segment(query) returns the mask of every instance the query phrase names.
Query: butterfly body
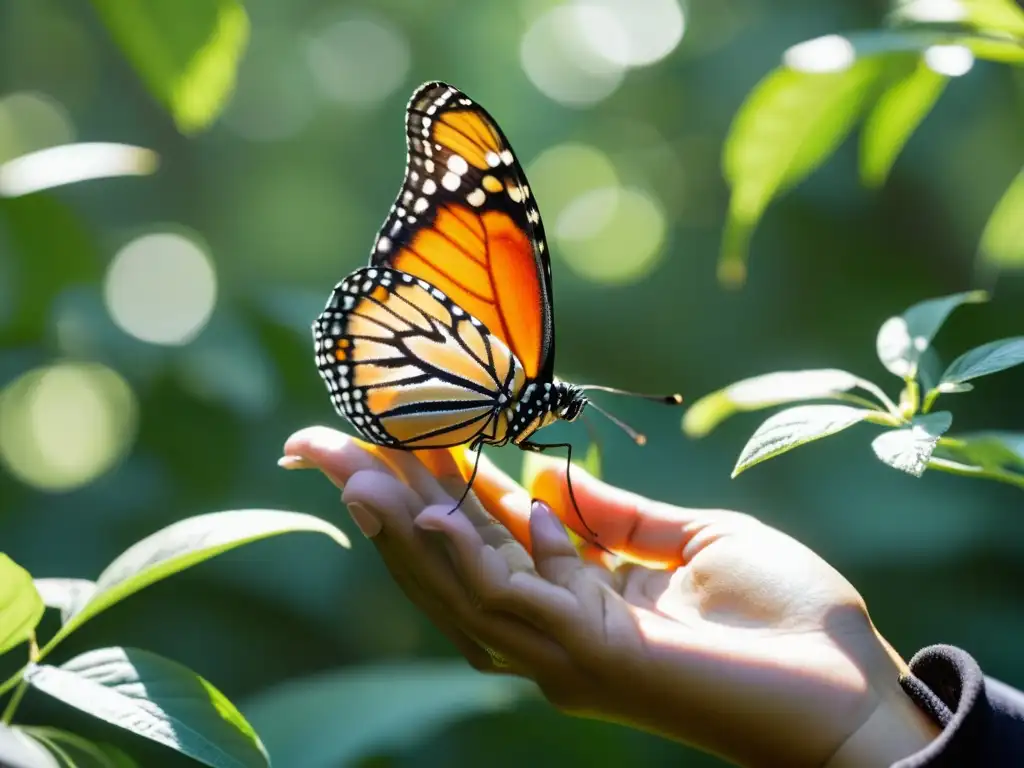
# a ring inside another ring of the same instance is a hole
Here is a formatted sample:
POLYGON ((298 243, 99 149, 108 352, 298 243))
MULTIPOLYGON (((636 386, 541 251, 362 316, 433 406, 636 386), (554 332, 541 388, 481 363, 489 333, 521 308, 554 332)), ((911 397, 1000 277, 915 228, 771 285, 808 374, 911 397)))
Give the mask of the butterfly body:
POLYGON ((544 381, 527 378, 522 362, 480 320, 466 312, 441 290, 415 275, 384 267, 366 267, 352 273, 336 286, 326 307, 314 325, 316 360, 336 410, 366 439, 380 445, 411 450, 469 444, 472 449, 482 445, 527 444, 534 432, 561 418, 572 422, 588 402, 577 386, 554 378, 544 381))
MULTIPOLYGON (((542 221, 524 172, 496 121, 479 105, 453 86, 432 81, 415 90, 406 109, 407 164, 401 189, 373 245, 370 263, 339 282, 313 326, 317 366, 336 410, 369 442, 395 449, 409 450, 511 444, 532 452, 563 446, 571 462, 572 445, 565 443, 539 443, 532 440, 537 431, 558 420, 574 421, 588 404, 583 389, 619 390, 596 386, 580 387, 554 377, 555 340, 551 264, 542 221)), ((601 410, 642 445, 643 437, 601 410)), ((678 404, 682 399, 675 395, 657 400, 678 404)))

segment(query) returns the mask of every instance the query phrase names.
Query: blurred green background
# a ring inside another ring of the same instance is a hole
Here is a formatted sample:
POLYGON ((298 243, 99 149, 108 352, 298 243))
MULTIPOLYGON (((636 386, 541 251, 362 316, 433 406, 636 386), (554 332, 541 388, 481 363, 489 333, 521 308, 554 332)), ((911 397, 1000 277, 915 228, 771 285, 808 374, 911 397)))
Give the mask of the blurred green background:
MULTIPOLYGON (((781 368, 841 367, 899 390, 874 356, 874 333, 885 318, 924 298, 981 286, 974 253, 987 216, 1024 161, 1020 71, 982 62, 950 86, 877 193, 859 186, 852 139, 818 172, 771 207, 753 242, 749 281, 739 292, 720 287, 715 272, 728 193, 720 172, 721 143, 744 96, 779 60, 784 48, 814 36, 878 25, 889 4, 880 0, 605 0, 599 13, 566 1, 245 0, 251 28, 234 95, 222 117, 207 131, 185 136, 148 92, 90 5, 59 0, 0 0, 0 161, 71 140, 121 142, 153 149, 161 162, 154 176, 98 180, 0 201, 0 547, 37 576, 93 577, 130 543, 182 517, 223 509, 271 507, 317 513, 354 535, 351 552, 315 536, 282 537, 243 548, 162 583, 93 620, 67 642, 55 662, 100 645, 134 645, 174 658, 208 678, 241 707, 287 679, 378 669, 335 703, 313 741, 375 726, 391 735, 362 751, 358 764, 386 766, 601 764, 720 766, 714 758, 627 729, 563 716, 531 694, 519 699, 501 685, 465 694, 475 675, 459 662, 416 676, 397 665, 454 657, 448 643, 405 601, 322 477, 275 468, 285 437, 309 423, 342 425, 315 370, 309 326, 336 282, 362 263, 398 188, 404 166, 403 109, 414 86, 434 78, 454 83, 493 112, 526 167, 552 243, 560 376, 642 391, 682 391, 689 401, 737 379, 781 368)), ((729 480, 736 456, 762 415, 737 416, 700 442, 681 435, 678 411, 606 396, 600 402, 649 435, 643 449, 597 419, 606 480, 679 504, 734 507, 754 514, 813 547, 860 588, 881 631, 906 659, 925 644, 946 642, 967 648, 989 674, 1023 686, 1024 497, 1013 487, 930 473, 918 481, 876 461, 863 425, 729 480)), ((936 343, 946 360, 972 346, 1024 330, 1024 279, 1007 272, 995 283, 994 302, 955 313, 936 343)), ((1024 371, 984 380, 955 402, 956 429, 1024 429, 1024 371)), ((180 757, 29 694, 19 719, 52 721, 144 755, 143 765, 185 765, 180 757)), ((314 766, 312 743, 286 745, 287 720, 266 740, 278 766, 314 766)), ((586 445, 589 432, 579 424, 553 426, 552 435, 586 445)), ((510 447, 489 455, 516 474, 522 455, 510 447)))

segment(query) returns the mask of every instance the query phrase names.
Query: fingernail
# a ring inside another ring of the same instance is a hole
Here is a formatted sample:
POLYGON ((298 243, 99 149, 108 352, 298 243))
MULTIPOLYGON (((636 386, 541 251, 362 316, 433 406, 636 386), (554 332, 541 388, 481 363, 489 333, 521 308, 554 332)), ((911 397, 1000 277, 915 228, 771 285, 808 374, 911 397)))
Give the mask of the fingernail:
POLYGON ((304 458, 299 456, 286 455, 280 458, 277 463, 279 467, 287 470, 308 469, 315 469, 316 466, 304 458))
POLYGON ((421 514, 415 518, 415 522, 416 526, 424 530, 435 532, 442 532, 445 530, 443 522, 435 517, 428 514, 421 514))
POLYGON ((382 525, 378 517, 371 512, 368 508, 361 504, 357 503, 348 504, 348 509, 353 521, 366 538, 372 538, 381 532, 382 525))
POLYGON ((567 537, 564 527, 547 504, 542 501, 534 499, 531 503, 531 521, 536 517, 536 524, 539 528, 541 532, 548 536, 564 538, 567 537))

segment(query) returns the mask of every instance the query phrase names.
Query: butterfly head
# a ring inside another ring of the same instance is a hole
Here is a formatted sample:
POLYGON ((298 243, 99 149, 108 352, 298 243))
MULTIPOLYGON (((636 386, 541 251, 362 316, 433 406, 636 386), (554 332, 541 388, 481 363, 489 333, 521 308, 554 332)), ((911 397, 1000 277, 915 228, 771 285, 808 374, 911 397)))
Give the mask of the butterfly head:
POLYGON ((589 401, 578 386, 564 382, 558 381, 554 385, 557 394, 554 409, 560 419, 571 422, 577 419, 583 411, 589 401))

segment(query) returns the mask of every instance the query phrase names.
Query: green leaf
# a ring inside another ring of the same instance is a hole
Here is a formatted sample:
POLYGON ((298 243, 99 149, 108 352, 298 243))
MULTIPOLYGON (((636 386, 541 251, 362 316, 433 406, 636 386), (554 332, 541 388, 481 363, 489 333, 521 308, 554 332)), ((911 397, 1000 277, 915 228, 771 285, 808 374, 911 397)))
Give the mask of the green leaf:
POLYGON ((601 478, 602 464, 601 450, 599 446, 596 442, 591 442, 584 455, 583 459, 574 459, 573 463, 582 468, 589 474, 596 478, 601 478))
POLYGON ((51 147, 17 157, 0 165, 0 196, 15 197, 87 180, 132 175, 143 175, 153 173, 157 166, 157 154, 148 149, 122 144, 97 142, 71 144, 51 147))
POLYGON ((996 267, 1024 267, 1024 169, 1014 179, 997 204, 986 224, 980 242, 980 256, 983 262, 996 267))
POLYGON ((775 372, 741 380, 697 400, 685 412, 682 422, 683 431, 689 436, 697 438, 705 436, 727 418, 738 412, 752 411, 790 402, 838 396, 860 385, 860 378, 840 369, 808 369, 797 371, 775 372))
POLYGON ((112 562, 97 579, 95 593, 69 619, 40 652, 43 656, 70 633, 104 610, 149 585, 239 546, 280 534, 295 532, 316 532, 328 535, 342 547, 350 547, 349 539, 338 529, 322 519, 302 513, 274 510, 252 509, 219 512, 202 515, 179 521, 136 543, 112 562))
POLYGON ((958 24, 978 31, 1002 33, 1024 38, 1024 13, 1010 0, 909 0, 898 5, 889 16, 888 22, 894 24, 958 24))
POLYGON ((759 427, 743 449, 732 474, 733 478, 750 467, 812 441, 834 434, 875 415, 874 411, 841 405, 804 405, 784 410, 772 416, 759 427))
POLYGON ((19 728, 16 728, 0 723, 0 766, 7 768, 60 768, 58 762, 47 750, 19 728))
POLYGON ((43 602, 33 583, 31 575, 4 553, 0 553, 0 655, 29 640, 45 609, 43 602))
POLYGON ((233 704, 210 683, 186 667, 155 654, 133 648, 111 647, 88 652, 72 659, 60 667, 31 665, 25 679, 35 688, 73 707, 104 721, 171 748, 213 768, 264 768, 270 765, 266 752, 257 734, 233 704))
POLYGON ((968 433, 946 438, 935 451, 935 456, 951 459, 977 465, 986 469, 1002 469, 1024 473, 1024 433, 994 431, 984 432, 968 433))
POLYGON ((445 727, 470 716, 506 710, 535 689, 523 680, 511 677, 482 675, 460 661, 423 661, 343 669, 283 683, 251 698, 241 707, 264 740, 275 765, 317 768, 358 764, 360 758, 407 749, 445 727))
POLYGON ((970 350, 954 360, 947 368, 943 374, 938 387, 940 391, 950 391, 943 388, 950 386, 957 387, 967 381, 1005 370, 1024 363, 1024 336, 1008 338, 991 342, 970 350))
POLYGON ((741 284, 745 278, 748 244, 753 231, 771 200, 785 190, 799 182, 824 162, 843 141, 862 112, 883 68, 876 60, 856 61, 844 71, 824 74, 798 72, 786 67, 775 70, 760 82, 749 95, 732 122, 723 153, 724 173, 732 191, 719 266, 720 280, 741 284))
POLYGON ((983 291, 971 291, 920 302, 904 311, 902 315, 889 318, 881 327, 876 338, 876 349, 879 359, 890 372, 904 379, 910 379, 917 375, 918 364, 922 355, 930 346, 932 340, 951 312, 961 304, 986 302, 989 296, 983 291))
POLYGON ((64 623, 86 603, 95 592, 96 584, 90 580, 70 578, 42 578, 34 580, 35 585, 46 607, 57 609, 61 612, 61 622, 64 623))
POLYGON ((919 61, 911 71, 889 86, 878 99, 867 118, 861 133, 860 156, 860 171, 863 183, 876 188, 884 184, 896 159, 911 135, 931 110, 944 89, 948 78, 936 73, 923 61, 919 61))
POLYGON ((91 0, 98 14, 153 96, 168 109, 181 132, 192 133, 208 127, 221 112, 235 86, 237 67, 248 41, 249 21, 243 6, 236 0, 91 0))
POLYGON ((64 766, 79 766, 79 768, 139 768, 138 763, 118 748, 110 744, 93 742, 76 734, 56 728, 44 726, 22 726, 21 730, 60 757, 64 766))
POLYGON ((948 430, 952 422, 952 415, 948 412, 939 412, 915 417, 910 426, 885 432, 872 441, 872 448, 879 459, 890 466, 917 477, 921 476, 924 472, 940 437, 948 430))

